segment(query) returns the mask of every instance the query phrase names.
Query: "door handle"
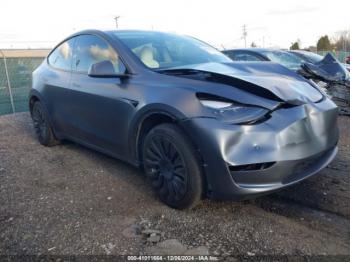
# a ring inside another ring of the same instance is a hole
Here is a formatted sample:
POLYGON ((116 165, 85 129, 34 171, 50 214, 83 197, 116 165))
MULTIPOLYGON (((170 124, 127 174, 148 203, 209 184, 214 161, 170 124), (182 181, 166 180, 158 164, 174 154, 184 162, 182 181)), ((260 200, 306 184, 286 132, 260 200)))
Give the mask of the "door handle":
POLYGON ((79 84, 75 83, 71 84, 74 86, 72 87, 80 88, 82 86, 79 84))

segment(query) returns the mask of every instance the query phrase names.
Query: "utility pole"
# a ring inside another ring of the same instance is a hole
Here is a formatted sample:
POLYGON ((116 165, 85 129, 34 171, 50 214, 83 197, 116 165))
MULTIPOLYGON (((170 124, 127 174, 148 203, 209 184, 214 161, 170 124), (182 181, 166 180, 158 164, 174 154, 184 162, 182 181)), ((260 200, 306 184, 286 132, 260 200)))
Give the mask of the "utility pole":
POLYGON ((263 36, 262 40, 263 44, 263 48, 265 48, 265 36, 263 36))
POLYGON ((114 18, 116 23, 116 27, 118 30, 118 20, 120 17, 121 16, 116 16, 114 18))
POLYGON ((244 39, 245 45, 245 49, 247 46, 246 40, 247 34, 247 29, 245 23, 243 26, 243 31, 242 38, 244 39))

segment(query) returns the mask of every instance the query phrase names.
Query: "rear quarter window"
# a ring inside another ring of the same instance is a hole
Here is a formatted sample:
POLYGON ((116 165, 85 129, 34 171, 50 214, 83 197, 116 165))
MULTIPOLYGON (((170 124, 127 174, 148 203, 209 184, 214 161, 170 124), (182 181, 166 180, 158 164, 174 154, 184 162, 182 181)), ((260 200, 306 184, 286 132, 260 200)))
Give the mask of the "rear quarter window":
POLYGON ((73 52, 73 48, 75 39, 73 38, 64 42, 54 49, 54 51, 49 55, 48 59, 48 63, 53 67, 58 69, 70 71, 71 69, 73 52))

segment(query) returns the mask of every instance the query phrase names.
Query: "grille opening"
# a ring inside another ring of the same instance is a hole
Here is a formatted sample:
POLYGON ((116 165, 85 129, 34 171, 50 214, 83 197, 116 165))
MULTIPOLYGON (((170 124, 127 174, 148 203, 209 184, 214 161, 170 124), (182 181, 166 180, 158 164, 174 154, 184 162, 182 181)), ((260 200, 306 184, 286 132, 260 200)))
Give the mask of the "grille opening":
POLYGON ((229 168, 230 172, 239 171, 250 171, 263 170, 268 168, 274 165, 277 162, 266 162, 262 163, 252 164, 245 165, 229 166, 229 168))

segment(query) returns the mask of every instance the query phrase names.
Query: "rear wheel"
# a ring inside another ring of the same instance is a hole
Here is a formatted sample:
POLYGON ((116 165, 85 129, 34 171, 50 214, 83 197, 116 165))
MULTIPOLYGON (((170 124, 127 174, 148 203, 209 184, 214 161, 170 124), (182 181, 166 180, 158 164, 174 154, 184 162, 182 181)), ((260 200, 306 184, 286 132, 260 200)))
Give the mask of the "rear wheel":
POLYGON ((38 139, 41 144, 45 146, 53 146, 58 144, 61 142, 57 139, 56 139, 53 133, 52 128, 49 123, 47 114, 46 114, 40 101, 36 101, 33 106, 31 115, 32 117, 34 128, 38 139))
POLYGON ((162 201, 171 207, 181 209, 194 207, 201 199, 203 188, 200 164, 195 154, 195 150, 184 134, 176 125, 166 123, 154 127, 146 136, 143 146, 143 159, 144 169, 153 187, 162 201))

